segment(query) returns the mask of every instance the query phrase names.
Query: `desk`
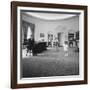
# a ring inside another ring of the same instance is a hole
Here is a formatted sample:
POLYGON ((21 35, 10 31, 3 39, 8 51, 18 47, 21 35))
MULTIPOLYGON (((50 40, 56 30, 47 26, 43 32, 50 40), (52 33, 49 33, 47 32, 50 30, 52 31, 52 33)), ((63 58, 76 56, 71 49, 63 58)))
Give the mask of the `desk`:
POLYGON ((40 53, 46 50, 47 49, 47 45, 46 42, 38 42, 40 43, 35 43, 34 48, 34 53, 40 53))

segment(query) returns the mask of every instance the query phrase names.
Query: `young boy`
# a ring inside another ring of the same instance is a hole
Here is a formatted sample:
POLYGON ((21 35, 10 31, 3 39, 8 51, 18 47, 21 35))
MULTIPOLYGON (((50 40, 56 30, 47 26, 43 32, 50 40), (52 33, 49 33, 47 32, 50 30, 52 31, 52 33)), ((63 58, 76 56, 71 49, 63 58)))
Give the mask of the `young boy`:
POLYGON ((68 56, 68 41, 65 41, 63 47, 64 47, 65 55, 66 56, 68 56))

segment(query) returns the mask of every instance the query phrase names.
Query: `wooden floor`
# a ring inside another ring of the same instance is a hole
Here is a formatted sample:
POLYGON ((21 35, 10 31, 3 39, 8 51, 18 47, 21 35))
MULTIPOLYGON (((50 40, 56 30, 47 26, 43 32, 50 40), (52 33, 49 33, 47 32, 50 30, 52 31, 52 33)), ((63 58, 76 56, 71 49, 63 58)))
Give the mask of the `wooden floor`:
POLYGON ((39 54, 36 56, 28 56, 23 58, 22 61, 21 66, 22 64, 22 77, 26 77, 24 78, 31 77, 40 77, 55 76, 61 76, 74 75, 78 75, 79 73, 79 53, 74 51, 77 49, 75 48, 69 48, 68 52, 68 56, 65 56, 65 52, 63 51, 63 47, 58 47, 60 48, 48 48, 47 51, 42 52, 44 53, 39 54))

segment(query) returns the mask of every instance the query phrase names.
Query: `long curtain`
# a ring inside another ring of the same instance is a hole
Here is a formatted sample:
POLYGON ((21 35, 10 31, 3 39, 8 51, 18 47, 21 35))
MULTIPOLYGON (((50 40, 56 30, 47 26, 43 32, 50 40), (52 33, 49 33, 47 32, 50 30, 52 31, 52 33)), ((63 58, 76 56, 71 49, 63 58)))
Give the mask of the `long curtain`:
POLYGON ((31 30, 30 26, 28 26, 27 37, 27 39, 31 38, 32 33, 31 30))

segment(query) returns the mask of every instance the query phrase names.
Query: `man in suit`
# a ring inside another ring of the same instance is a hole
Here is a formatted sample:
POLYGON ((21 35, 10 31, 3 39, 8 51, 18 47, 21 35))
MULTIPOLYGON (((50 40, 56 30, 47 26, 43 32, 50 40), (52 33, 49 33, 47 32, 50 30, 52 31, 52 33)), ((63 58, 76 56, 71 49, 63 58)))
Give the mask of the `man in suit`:
POLYGON ((31 34, 31 36, 28 40, 27 50, 28 48, 27 53, 30 51, 30 56, 33 56, 34 52, 34 38, 32 36, 31 34))

